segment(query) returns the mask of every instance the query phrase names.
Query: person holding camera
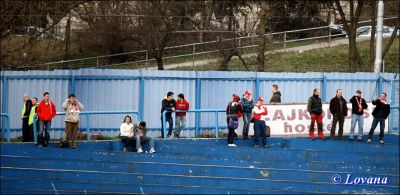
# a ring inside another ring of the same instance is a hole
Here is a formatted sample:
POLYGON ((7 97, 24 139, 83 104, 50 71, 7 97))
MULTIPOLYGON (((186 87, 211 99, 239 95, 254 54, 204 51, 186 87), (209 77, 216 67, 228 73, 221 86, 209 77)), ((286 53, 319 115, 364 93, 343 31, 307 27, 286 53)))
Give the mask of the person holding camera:
POLYGON ((372 104, 376 106, 372 113, 373 117, 373 120, 371 128, 368 135, 368 139, 367 142, 370 143, 375 129, 379 122, 380 126, 379 143, 384 145, 384 139, 383 141, 384 136, 385 122, 390 113, 390 105, 387 100, 387 94, 383 91, 379 99, 372 100, 372 104))
POLYGON ((71 133, 71 148, 73 149, 77 149, 76 142, 75 142, 77 134, 79 122, 79 117, 80 111, 84 109, 84 105, 79 101, 76 98, 74 94, 70 94, 68 98, 63 102, 62 107, 65 111, 66 116, 65 119, 65 134, 64 138, 61 142, 61 145, 65 147, 68 146, 70 135, 71 133))

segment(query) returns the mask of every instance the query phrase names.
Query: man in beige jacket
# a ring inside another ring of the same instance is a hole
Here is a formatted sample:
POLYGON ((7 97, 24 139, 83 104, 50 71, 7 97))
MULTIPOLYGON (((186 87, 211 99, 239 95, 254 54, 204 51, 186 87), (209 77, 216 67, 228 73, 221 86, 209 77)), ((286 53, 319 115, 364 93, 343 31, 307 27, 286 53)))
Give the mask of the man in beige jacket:
POLYGON ((75 141, 77 134, 78 127, 79 123, 79 113, 84 109, 84 105, 81 103, 76 99, 74 94, 70 94, 68 99, 67 99, 63 102, 62 106, 65 111, 66 115, 65 120, 65 135, 60 145, 60 147, 65 147, 67 146, 69 141, 70 133, 72 133, 71 142, 71 146, 72 150, 77 148, 75 141))

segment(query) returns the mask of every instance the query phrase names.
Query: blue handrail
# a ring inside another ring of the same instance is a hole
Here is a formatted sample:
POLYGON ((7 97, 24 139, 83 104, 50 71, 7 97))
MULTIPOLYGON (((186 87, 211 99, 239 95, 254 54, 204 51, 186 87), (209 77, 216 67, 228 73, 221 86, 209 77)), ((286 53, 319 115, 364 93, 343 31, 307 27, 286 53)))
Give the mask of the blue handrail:
MULTIPOLYGON (((124 111, 86 111, 80 112, 80 115, 85 115, 86 119, 86 128, 87 140, 90 141, 91 132, 90 127, 90 115, 107 114, 125 114, 129 113, 136 114, 137 116, 138 121, 141 121, 141 116, 138 111, 134 110, 128 110, 124 111)), ((37 143, 37 134, 36 113, 34 116, 34 125, 33 123, 34 131, 34 141, 36 145, 37 143)), ((57 112, 56 115, 65 115, 65 112, 57 112)))
MULTIPOLYGON (((196 112, 194 113, 203 112, 214 112, 215 114, 215 120, 216 126, 215 124, 216 134, 216 138, 220 137, 219 136, 218 118, 218 112, 224 112, 227 110, 223 109, 194 109, 192 110, 186 110, 188 111, 181 110, 177 110, 174 112, 196 112)), ((170 111, 165 110, 164 112, 163 110, 162 117, 163 128, 162 130, 164 133, 164 137, 162 138, 166 138, 166 133, 167 135, 166 128, 166 113, 170 111)), ((196 121, 195 126, 195 136, 196 136, 198 132, 197 132, 199 125, 199 121, 196 121)))
MULTIPOLYGON (((7 142, 10 143, 10 119, 9 114, 5 113, 1 113, 0 115, 3 119, 4 117, 6 122, 7 136, 7 142)), ((2 130, 2 139, 4 138, 5 140, 5 131, 4 133, 5 128, 1 128, 2 130)))

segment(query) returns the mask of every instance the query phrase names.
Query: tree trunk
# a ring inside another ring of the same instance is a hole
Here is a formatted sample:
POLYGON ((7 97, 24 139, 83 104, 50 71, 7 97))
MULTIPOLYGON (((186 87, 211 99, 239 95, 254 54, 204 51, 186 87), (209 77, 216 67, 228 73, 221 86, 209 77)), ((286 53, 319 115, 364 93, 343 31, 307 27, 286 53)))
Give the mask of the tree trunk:
POLYGON ((222 58, 221 64, 219 70, 223 71, 227 71, 228 69, 228 64, 233 56, 234 56, 236 52, 234 50, 230 50, 228 54, 229 55, 224 55, 223 60, 222 58))
POLYGON ((69 17, 67 21, 66 29, 65 34, 65 60, 69 60, 70 56, 70 38, 71 24, 70 26, 71 21, 71 17, 69 14, 69 17))
POLYGON ((397 35, 397 31, 399 30, 399 26, 398 25, 394 28, 396 29, 393 31, 391 36, 385 48, 382 53, 382 58, 383 60, 385 56, 389 50, 393 42, 397 35))
POLYGON ((349 63, 349 71, 353 72, 362 71, 363 71, 362 63, 363 65, 363 63, 358 51, 356 44, 356 36, 355 38, 356 33, 355 32, 351 32, 351 36, 349 36, 349 51, 348 55, 349 63))
POLYGON ((260 22, 257 29, 259 37, 259 42, 257 58, 257 71, 264 71, 265 69, 265 58, 266 42, 266 38, 265 34, 266 32, 265 30, 266 26, 267 6, 267 2, 263 1, 261 3, 261 11, 260 22))
POLYGON ((162 57, 155 57, 156 62, 158 67, 158 70, 164 70, 163 64, 163 60, 162 57))

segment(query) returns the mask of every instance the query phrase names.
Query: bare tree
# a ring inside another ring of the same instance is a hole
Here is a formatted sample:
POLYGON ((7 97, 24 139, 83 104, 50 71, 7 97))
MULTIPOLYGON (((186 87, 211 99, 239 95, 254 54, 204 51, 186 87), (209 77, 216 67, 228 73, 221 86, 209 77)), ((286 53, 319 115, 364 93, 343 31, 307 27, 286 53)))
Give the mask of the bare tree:
POLYGON ((349 45, 348 60, 349 58, 349 69, 351 72, 362 71, 363 69, 363 62, 360 56, 357 46, 356 38, 357 36, 356 32, 358 21, 359 23, 360 16, 362 13, 363 8, 365 4, 365 0, 348 0, 349 4, 350 12, 350 18, 348 19, 339 0, 335 0, 335 4, 338 10, 342 20, 344 29, 346 32, 348 37, 349 45))

